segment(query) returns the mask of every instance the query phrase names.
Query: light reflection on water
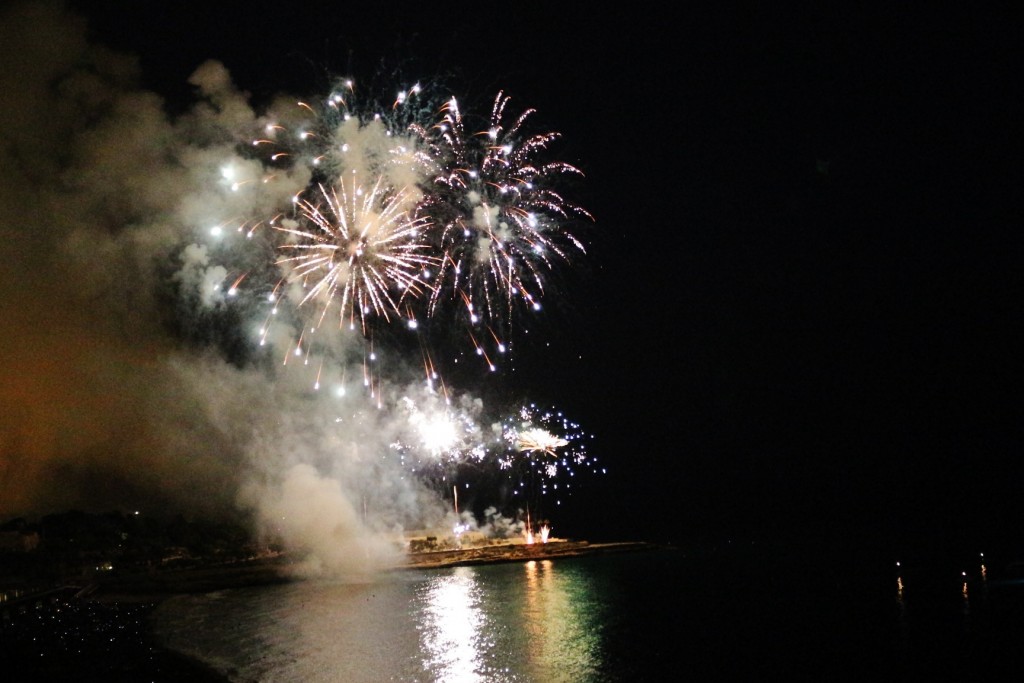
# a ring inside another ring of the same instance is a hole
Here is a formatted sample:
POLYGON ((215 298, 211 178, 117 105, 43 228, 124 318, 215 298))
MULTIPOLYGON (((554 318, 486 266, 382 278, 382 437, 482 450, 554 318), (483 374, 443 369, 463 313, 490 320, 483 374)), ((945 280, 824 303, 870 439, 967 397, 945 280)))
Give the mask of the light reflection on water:
POLYGON ((905 566, 896 577, 888 557, 867 566, 825 556, 810 563, 805 555, 757 550, 690 558, 680 553, 637 553, 425 571, 396 572, 363 582, 324 581, 227 591, 170 600, 157 611, 157 629, 166 644, 213 664, 235 681, 342 681, 348 683, 391 681, 602 682, 675 680, 681 671, 700 680, 762 680, 768 671, 776 678, 806 680, 1004 680, 999 669, 1020 671, 1020 644, 1024 642, 1024 585, 980 574, 964 594, 959 574, 905 566))
POLYGON ((421 592, 422 616, 416 621, 420 630, 425 670, 435 674, 437 680, 454 681, 481 681, 487 638, 487 620, 480 608, 480 587, 472 569, 461 567, 434 577, 428 581, 421 592))
POLYGON ((585 574, 574 572, 568 565, 563 572, 552 560, 528 561, 525 566, 526 572, 524 615, 525 629, 528 639, 525 653, 535 671, 544 674, 545 680, 554 680, 563 675, 568 680, 579 680, 583 676, 596 674, 600 669, 601 643, 601 604, 585 574))
POLYGON ((158 633, 168 646, 208 662, 235 681, 455 681, 594 681, 601 670, 603 601, 590 574, 572 562, 547 561, 394 573, 366 582, 317 581, 228 591, 172 599, 157 614, 158 633))

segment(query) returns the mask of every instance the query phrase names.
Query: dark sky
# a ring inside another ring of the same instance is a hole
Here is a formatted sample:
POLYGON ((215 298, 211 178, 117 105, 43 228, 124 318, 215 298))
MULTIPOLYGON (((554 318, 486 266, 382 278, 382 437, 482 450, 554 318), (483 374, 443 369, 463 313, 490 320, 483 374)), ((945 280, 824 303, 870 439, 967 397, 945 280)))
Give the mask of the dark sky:
POLYGON ((396 64, 413 79, 443 75, 479 98, 503 89, 564 137, 557 151, 587 174, 577 198, 595 215, 587 258, 565 273, 564 297, 547 312, 544 346, 523 344, 511 385, 552 400, 596 436, 593 448, 611 473, 582 492, 567 524, 590 534, 671 539, 788 536, 813 540, 930 538, 969 545, 979 538, 1018 542, 1024 521, 1022 501, 1020 215, 1011 210, 1011 193, 1019 190, 1019 162, 1010 149, 1019 118, 1012 106, 1014 45, 1000 17, 844 10, 819 13, 719 11, 709 2, 667 13, 654 10, 552 10, 553 3, 402 5, 399 9, 332 2, 267 3, 81 2, 98 42, 139 55, 145 86, 166 96, 171 106, 189 99, 188 75, 207 58, 223 61, 238 85, 258 97, 282 91, 316 93, 334 76, 396 64))

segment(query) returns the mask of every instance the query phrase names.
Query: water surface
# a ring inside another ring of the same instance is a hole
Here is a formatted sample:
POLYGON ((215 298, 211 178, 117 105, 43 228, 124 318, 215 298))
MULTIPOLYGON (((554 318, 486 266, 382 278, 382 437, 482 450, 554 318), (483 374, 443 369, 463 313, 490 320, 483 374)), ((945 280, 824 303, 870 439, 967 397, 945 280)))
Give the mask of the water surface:
POLYGON ((223 591, 171 599, 157 611, 158 633, 167 646, 206 661, 236 681, 540 681, 623 681, 676 679, 727 680, 736 676, 891 680, 924 675, 933 680, 975 680, 1000 669, 1018 669, 1018 652, 1024 651, 1024 611, 1020 595, 969 576, 971 584, 946 570, 895 569, 887 558, 864 558, 857 562, 800 556, 797 552, 747 551, 700 554, 660 551, 390 573, 367 580, 324 580, 223 591))

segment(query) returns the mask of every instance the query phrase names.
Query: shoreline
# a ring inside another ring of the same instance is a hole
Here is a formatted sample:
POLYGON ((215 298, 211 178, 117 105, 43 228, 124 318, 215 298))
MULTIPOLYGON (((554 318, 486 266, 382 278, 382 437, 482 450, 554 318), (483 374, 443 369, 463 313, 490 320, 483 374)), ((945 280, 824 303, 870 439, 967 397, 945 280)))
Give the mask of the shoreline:
MULTIPOLYGON (((172 569, 145 574, 104 577, 97 581, 88 599, 106 603, 159 601, 174 595, 211 592, 217 590, 292 582, 304 579, 295 570, 296 565, 284 555, 223 565, 172 569)), ((406 553, 400 562, 380 569, 383 571, 405 571, 577 557, 618 553, 663 550, 675 550, 674 546, 641 541, 597 542, 553 539, 546 543, 527 544, 522 542, 495 544, 452 549, 406 553)))
POLYGON ((547 542, 530 544, 518 543, 498 544, 460 549, 442 550, 407 554, 405 562, 396 569, 423 569, 527 561, 541 559, 554 559, 616 553, 671 549, 671 546, 661 545, 639 541, 593 543, 560 539, 553 539, 547 542))

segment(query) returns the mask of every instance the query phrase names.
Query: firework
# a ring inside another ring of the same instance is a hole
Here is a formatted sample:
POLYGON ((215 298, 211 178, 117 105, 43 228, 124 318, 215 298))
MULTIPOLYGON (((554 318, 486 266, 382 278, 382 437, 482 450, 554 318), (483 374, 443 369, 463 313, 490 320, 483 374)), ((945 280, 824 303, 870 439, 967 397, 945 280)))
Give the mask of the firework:
POLYGON ((454 463, 482 460, 488 450, 479 421, 480 406, 467 399, 459 408, 433 395, 419 401, 405 395, 400 401, 402 413, 405 417, 406 430, 394 443, 393 448, 404 453, 414 454, 418 463, 454 463))
POLYGON ((423 238, 429 225, 427 217, 413 218, 403 208, 407 190, 392 191, 382 186, 383 178, 378 178, 370 191, 357 184, 355 177, 345 179, 329 191, 321 184, 318 189, 322 202, 298 201, 301 222, 287 221, 275 229, 289 237, 279 248, 286 254, 276 261, 286 271, 288 280, 302 282, 306 292, 299 305, 315 300, 321 303, 320 322, 333 301, 339 300, 341 322, 353 326, 357 315, 365 331, 366 317, 372 313, 389 319, 389 313, 401 314, 402 303, 421 295, 427 286, 419 276, 423 269, 434 265, 438 258, 427 253, 428 245, 423 238))
POLYGON ((588 454, 587 443, 592 436, 583 432, 578 424, 568 419, 562 412, 553 409, 542 410, 533 403, 521 407, 515 417, 504 421, 502 437, 507 449, 499 460, 499 466, 508 471, 516 485, 515 493, 525 497, 528 505, 537 506, 540 497, 552 494, 556 496, 556 504, 561 504, 561 496, 570 494, 574 481, 585 475, 606 473, 595 458, 588 454))
POLYGON ((544 292, 545 272, 552 269, 557 261, 569 261, 571 252, 586 253, 582 243, 567 230, 571 218, 592 218, 586 210, 565 200, 553 187, 560 175, 582 175, 577 168, 565 162, 544 162, 539 158, 549 145, 560 137, 558 133, 527 134, 524 125, 535 110, 527 109, 510 125, 505 124, 505 110, 510 98, 498 92, 485 130, 468 135, 457 101, 453 97, 444 108, 442 120, 430 129, 413 127, 427 142, 427 167, 435 170, 432 183, 436 191, 423 202, 441 229, 442 264, 431 300, 431 312, 444 301, 460 302, 471 325, 485 322, 492 326, 508 320, 519 302, 531 310, 539 310, 544 292))
POLYGON ((213 238, 227 243, 225 226, 234 221, 248 243, 228 270, 229 294, 237 309, 255 301, 261 308, 260 342, 285 349, 284 362, 297 357, 316 372, 312 387, 347 385, 362 349, 362 382, 378 412, 398 418, 388 428, 384 458, 426 483, 467 486, 497 471, 513 480, 513 497, 526 499, 527 511, 538 506, 537 497, 553 494, 559 503, 580 475, 598 471, 596 460, 586 453, 587 435, 559 412, 525 405, 512 417, 484 419, 482 405, 455 396, 441 380, 431 343, 450 329, 468 340, 493 370, 492 354, 505 352, 515 316, 541 311, 543 298, 557 293, 548 282, 553 270, 587 253, 574 228, 592 217, 585 209, 566 199, 560 183, 583 174, 569 163, 546 159, 559 133, 529 131, 533 108, 510 116, 510 97, 500 91, 484 117, 467 117, 453 96, 433 101, 418 84, 382 101, 361 102, 351 80, 345 80, 323 100, 295 103, 259 121, 259 132, 221 172, 222 188, 237 195, 231 205, 236 213, 250 199, 251 212, 219 218, 213 238), (378 356, 408 342, 381 332, 399 322, 421 349, 426 383, 408 392, 391 386, 378 356))
POLYGON ((587 446, 592 437, 556 409, 542 410, 533 404, 523 405, 513 415, 495 422, 485 419, 480 402, 464 398, 456 407, 434 395, 416 398, 406 395, 399 400, 403 427, 391 446, 389 457, 398 459, 400 466, 416 477, 442 491, 455 481, 471 490, 496 484, 495 478, 512 484, 510 502, 536 512, 542 507, 543 500, 552 498, 556 506, 588 477, 605 473, 597 459, 588 453, 587 446))
POLYGON ((528 428, 517 433, 517 447, 519 451, 528 453, 533 452, 542 452, 557 458, 557 449, 567 445, 569 442, 565 439, 557 437, 546 430, 539 428, 528 428))
POLYGON ((390 106, 358 103, 352 80, 346 80, 319 104, 299 102, 290 114, 268 120, 252 147, 267 169, 266 182, 278 173, 295 174, 302 168, 311 184, 293 197, 291 210, 268 220, 251 220, 250 237, 258 226, 270 224, 281 280, 300 285, 298 308, 311 308, 312 329, 322 324, 331 305, 338 304, 340 324, 370 336, 372 317, 385 325, 402 318, 410 329, 449 310, 468 325, 472 347, 495 370, 492 353, 505 353, 512 320, 517 311, 540 311, 549 271, 586 250, 570 230, 579 218, 593 219, 586 210, 566 200, 556 188, 561 176, 582 174, 570 163, 542 160, 547 148, 560 137, 556 132, 528 133, 526 124, 535 110, 528 109, 506 122, 509 97, 499 91, 482 131, 470 132, 455 97, 431 108, 420 84, 398 92, 390 106))

